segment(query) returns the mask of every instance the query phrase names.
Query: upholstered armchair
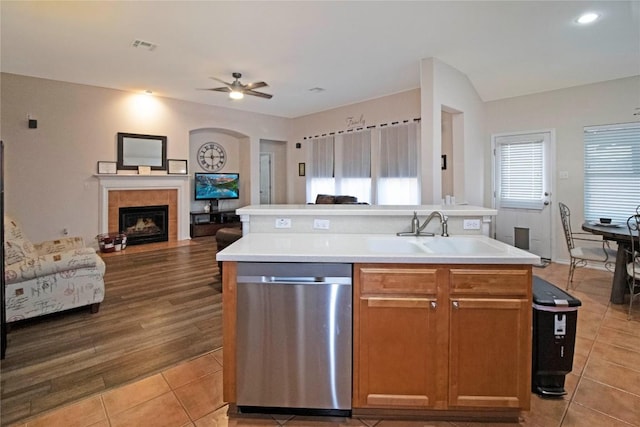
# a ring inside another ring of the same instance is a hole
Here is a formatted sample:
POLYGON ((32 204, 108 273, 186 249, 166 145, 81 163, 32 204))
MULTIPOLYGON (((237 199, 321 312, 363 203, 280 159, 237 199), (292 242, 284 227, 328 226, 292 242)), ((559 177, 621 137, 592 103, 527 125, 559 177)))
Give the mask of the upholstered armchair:
POLYGON ((105 264, 93 248, 86 247, 81 237, 66 238, 33 244, 28 240, 17 222, 6 215, 4 221, 5 235, 4 248, 5 278, 5 302, 7 323, 83 306, 90 306, 93 313, 97 312, 104 297, 104 282, 105 264))

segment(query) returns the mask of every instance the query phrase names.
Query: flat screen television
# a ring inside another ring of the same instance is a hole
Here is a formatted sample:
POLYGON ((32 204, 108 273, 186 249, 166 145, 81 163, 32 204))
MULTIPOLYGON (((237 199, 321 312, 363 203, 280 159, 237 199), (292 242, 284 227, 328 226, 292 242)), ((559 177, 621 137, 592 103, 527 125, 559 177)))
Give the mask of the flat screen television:
POLYGON ((195 173, 194 188, 195 200, 214 200, 235 199, 239 198, 239 173, 195 173))

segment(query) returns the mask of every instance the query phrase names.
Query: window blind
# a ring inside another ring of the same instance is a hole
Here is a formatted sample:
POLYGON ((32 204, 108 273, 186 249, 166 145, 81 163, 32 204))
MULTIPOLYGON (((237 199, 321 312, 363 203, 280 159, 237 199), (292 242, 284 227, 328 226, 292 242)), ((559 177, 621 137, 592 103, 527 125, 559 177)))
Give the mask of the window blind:
POLYGON ((585 220, 594 221, 600 218, 611 218, 614 223, 626 224, 627 217, 635 213, 636 208, 640 203, 640 123, 628 123, 626 124, 584 127, 584 210, 585 220))
POLYGON ((498 153, 498 163, 500 202, 500 207, 531 209, 542 209, 544 205, 544 196, 543 192, 544 184, 544 140, 531 140, 507 142, 500 143, 497 147, 498 153))

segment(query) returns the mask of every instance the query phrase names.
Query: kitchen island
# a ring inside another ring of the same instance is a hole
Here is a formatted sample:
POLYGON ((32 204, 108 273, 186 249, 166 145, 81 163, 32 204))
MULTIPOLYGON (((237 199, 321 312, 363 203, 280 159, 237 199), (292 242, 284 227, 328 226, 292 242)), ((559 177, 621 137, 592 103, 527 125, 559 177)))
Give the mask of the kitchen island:
POLYGON ((455 235, 451 237, 400 237, 393 234, 274 233, 252 232, 217 254, 217 259, 225 263, 223 276, 224 348, 224 399, 230 403, 230 411, 236 411, 238 349, 236 345, 238 289, 237 274, 239 263, 350 263, 353 277, 353 357, 351 414, 359 416, 386 417, 417 417, 425 419, 513 421, 530 406, 532 265, 540 262, 537 256, 481 235, 455 235))

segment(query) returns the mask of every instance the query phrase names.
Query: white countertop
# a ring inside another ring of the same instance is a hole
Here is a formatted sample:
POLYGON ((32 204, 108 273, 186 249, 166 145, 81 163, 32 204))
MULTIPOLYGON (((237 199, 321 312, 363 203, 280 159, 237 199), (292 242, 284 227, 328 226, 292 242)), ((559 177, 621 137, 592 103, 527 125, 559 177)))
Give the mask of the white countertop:
POLYGON ((482 235, 445 237, 437 236, 433 237, 397 236, 390 234, 334 234, 302 233, 249 233, 220 252, 215 257, 219 261, 270 262, 341 262, 352 263, 359 262, 382 263, 469 264, 539 264, 541 260, 538 256, 482 235))
POLYGON ((375 205, 349 204, 276 204, 274 205, 251 205, 237 209, 236 214, 241 215, 317 215, 321 213, 326 216, 389 216, 412 215, 415 210, 420 216, 427 215, 434 211, 439 211, 448 216, 497 216, 497 210, 483 207, 468 205, 375 205))

